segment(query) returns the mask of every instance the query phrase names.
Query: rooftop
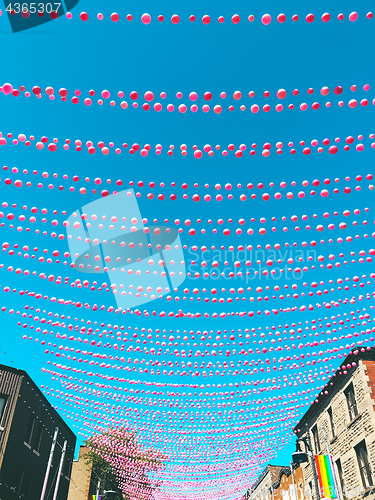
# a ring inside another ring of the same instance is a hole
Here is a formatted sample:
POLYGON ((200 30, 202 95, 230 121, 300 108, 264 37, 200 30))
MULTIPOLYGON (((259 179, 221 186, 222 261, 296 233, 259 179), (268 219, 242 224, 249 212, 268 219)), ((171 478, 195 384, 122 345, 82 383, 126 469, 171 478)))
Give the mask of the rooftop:
POLYGON ((65 421, 59 414, 51 404, 45 396, 26 371, 9 366, 0 364, 0 372, 9 372, 17 374, 17 375, 25 377, 26 381, 33 387, 41 402, 46 408, 52 414, 55 421, 58 425, 62 426, 75 437, 76 437, 75 433, 71 429, 65 421))
POLYGON ((298 424, 294 427, 294 432, 298 434, 319 414, 321 410, 329 401, 341 383, 346 379, 350 378, 357 367, 360 360, 375 360, 375 347, 370 347, 356 346, 350 351, 349 355, 345 358, 340 366, 333 375, 320 392, 315 400, 307 411, 302 417, 298 424))

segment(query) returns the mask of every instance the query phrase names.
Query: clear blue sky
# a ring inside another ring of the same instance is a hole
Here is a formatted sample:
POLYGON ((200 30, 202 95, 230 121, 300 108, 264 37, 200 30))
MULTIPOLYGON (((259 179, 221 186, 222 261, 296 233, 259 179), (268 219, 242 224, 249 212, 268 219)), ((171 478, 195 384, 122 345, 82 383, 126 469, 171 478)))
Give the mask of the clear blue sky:
MULTIPOLYGON (((304 225, 344 221, 343 210, 351 210, 346 235, 373 233, 373 194, 364 178, 361 192, 355 192, 355 175, 373 172, 373 153, 369 136, 373 131, 374 66, 372 62, 373 22, 364 16, 373 7, 369 1, 361 3, 358 22, 352 23, 346 17, 357 7, 352 1, 303 4, 293 1, 283 5, 275 1, 253 5, 243 2, 188 3, 148 2, 129 4, 81 0, 70 20, 60 19, 29 31, 13 34, 3 10, 0 20, 2 82, 29 89, 38 84, 44 92, 42 99, 0 95, 2 133, 33 135, 37 140, 28 148, 24 145, 0 147, 1 166, 18 167, 20 174, 2 173, 1 182, 7 177, 23 179, 24 185, 21 189, 1 183, 2 201, 18 206, 11 210, 18 218, 23 205, 36 207, 48 209, 46 231, 52 232, 51 218, 57 218, 62 233, 63 209, 68 214, 98 197, 90 192, 92 181, 86 195, 68 191, 69 185, 85 186, 84 177, 108 179, 125 181, 165 183, 165 188, 153 189, 166 195, 165 201, 147 200, 148 187, 142 188, 139 205, 143 218, 192 220, 194 228, 206 227, 206 235, 188 236, 185 229, 181 239, 186 246, 280 244, 341 237, 340 229, 319 233, 305 230, 304 225), (152 148, 147 158, 127 152, 89 155, 85 146, 79 154, 73 146, 67 152, 61 148, 66 139, 99 142, 150 144, 152 148), (214 184, 275 183, 276 187, 284 180, 288 188, 267 188, 272 198, 264 203, 255 188, 257 199, 240 202, 238 195, 248 190, 233 188, 234 199, 215 202, 214 184), (340 194, 334 195, 332 182, 329 197, 296 197, 303 180, 309 180, 308 194, 313 180, 339 177, 340 194), (206 220, 211 219, 215 228, 219 218, 236 222, 242 217, 255 231, 253 236, 212 234, 206 220), (221 155, 221 151, 196 161, 191 153, 193 144, 227 147, 231 143, 248 145, 242 158, 221 155), (193 91, 198 92, 198 106, 205 104, 203 93, 211 90, 210 113, 168 113, 166 103, 192 105, 187 96, 193 91), (314 151, 305 157, 298 142, 327 139, 341 138, 338 155, 314 151), (166 93, 161 113, 141 110, 144 92, 166 93), (121 109, 116 93, 122 89, 128 104, 130 91, 138 90, 140 108, 121 109), (37 151, 34 143, 43 136, 60 139, 57 152, 37 151), (68 102, 50 101, 43 90, 49 86, 69 89, 68 102), (43 171, 50 172, 49 183, 54 172, 58 173, 54 190, 36 188, 43 171), (103 88, 110 91, 117 106, 95 104, 103 88), (283 113, 275 112, 276 93, 281 87, 287 91, 283 113), (369 99, 370 105, 349 110, 347 103, 351 99, 369 99), (269 102, 272 111, 252 114, 249 108, 255 101, 260 107, 269 102), (347 153, 343 150, 345 137, 363 135, 363 141, 356 140, 347 153), (265 141, 272 144, 271 156, 263 159, 259 150, 265 141), (82 104, 91 88, 97 91, 90 108, 82 104), (261 216, 266 217, 267 236, 258 235, 261 216), (145 27, 139 19, 145 11, 152 15, 152 23, 145 27), (272 15, 272 24, 263 27, 259 19, 266 12, 272 15), (78 106, 69 102, 76 88, 82 92, 78 106), (350 176, 351 195, 343 194, 345 176, 350 176), (182 182, 189 183, 189 200, 183 200, 182 182), (211 15, 211 24, 205 27, 200 20, 205 13, 211 15), (316 21, 308 25, 304 19, 309 12, 315 13, 316 21), (230 17, 237 12, 241 17, 240 25, 231 24, 230 17), (218 116, 211 111, 214 104, 222 104, 223 112, 218 116), (327 11, 332 15, 329 23, 320 22, 320 16, 327 11), (174 26, 169 20, 172 14, 180 14, 180 23, 174 26), (81 10, 90 14, 86 24, 78 19, 81 10), (284 143, 282 156, 276 155, 276 141, 284 143), (236 102, 231 96, 236 89, 242 91, 242 99, 236 102), (288 17, 283 25, 275 21, 281 11, 288 17), (296 155, 289 154, 288 141, 298 146, 296 155), (250 144, 257 143, 257 156, 249 156, 250 144), (277 232, 272 234, 270 218, 276 216, 277 232), (179 151, 180 143, 189 146, 186 158, 179 151), (345 89, 339 97, 332 93, 337 84, 345 89), (157 142, 164 146, 159 157, 153 151, 157 142), (322 86, 331 88, 328 97, 319 94, 322 86), (113 11, 121 16, 116 24, 109 19, 113 11), (281 201, 274 200, 273 194, 278 190, 284 193, 281 201), (190 200, 193 192, 201 195, 199 204, 190 200), (354 150, 358 141, 366 145, 363 152, 354 150), (295 198, 287 201, 284 192, 293 190, 295 198), (214 198, 207 204, 202 199, 207 191, 214 198), (174 156, 167 156, 168 145, 175 145, 174 156), (306 112, 298 110, 303 101, 310 105, 306 112), (314 100, 321 104, 319 111, 310 109, 314 100), (225 17, 224 25, 215 21, 220 14, 225 17), (346 15, 342 22, 335 19, 341 11, 346 15), (168 200, 172 191, 178 195, 177 201, 168 200), (102 22, 95 19, 98 12, 105 14, 102 22), (159 14, 166 16, 163 24, 156 21, 159 14), (253 24, 246 21, 249 14, 256 16, 253 24), (133 22, 124 20, 128 12, 133 15, 133 22), (367 93, 362 90, 364 83, 372 86, 367 93), (62 192, 55 188, 60 182, 66 187, 62 192), (192 13, 198 19, 192 24, 188 18, 192 13), (301 18, 295 23, 290 20, 295 13, 301 18), (81 179, 75 184, 70 179, 75 174, 81 179), (294 111, 286 109, 289 103, 295 103, 294 111), (28 179, 34 183, 30 189, 24 184, 28 179), (322 217, 324 211, 332 214, 328 220, 322 217), (306 224, 300 219, 303 214, 309 215, 306 224), (351 93, 350 86, 356 84, 359 90, 351 93), (323 105, 328 99, 333 104, 329 109, 323 105), (62 174, 69 174, 69 181, 62 181, 62 174), (358 228, 350 225, 353 220, 359 220, 358 228), (313 96, 307 94, 307 88, 314 88, 313 96), (249 91, 256 92, 253 100, 248 97, 249 91), (364 218, 370 222, 366 227, 360 223, 364 218), (299 96, 292 96, 293 89, 299 89, 299 96), (219 98, 222 91, 227 93, 227 99, 219 98), (297 223, 302 231, 291 231, 297 223), (178 91, 184 95, 182 99, 175 98, 178 91), (298 223, 289 220, 295 213, 298 223), (267 89, 271 97, 262 97, 267 89), (351 211, 361 209, 357 217, 351 211), (345 107, 336 105, 342 99, 345 107), (49 213, 56 208, 56 217, 49 213), (288 233, 281 231, 286 224, 288 233), (174 180, 176 188, 169 187, 174 180)), ((29 261, 3 253, 1 262, 1 305, 21 311, 35 300, 2 291, 5 285, 84 302, 115 305, 109 294, 80 290, 6 272, 9 265, 77 279, 83 276, 66 266, 29 261)), ((350 303, 333 311, 298 312, 252 318, 184 319, 123 316, 125 327, 207 330, 256 328, 315 319, 350 311, 350 303)), ((39 385, 51 385, 50 375, 40 373, 48 358, 39 344, 22 340, 22 336, 31 332, 17 326, 17 316, 2 312, 3 329, 0 335, 1 363, 9 364, 8 355, 17 367, 26 369, 39 385)), ((67 244, 36 233, 16 232, 6 221, 1 242, 67 251, 67 244)), ((355 263, 328 271, 324 269, 306 275, 307 282, 368 275, 372 265, 355 263)), ((44 301, 45 310, 111 324, 121 319, 103 312, 93 313, 44 301)), ((362 238, 351 243, 317 245, 317 254, 338 256, 341 251, 350 259, 348 252, 371 249, 373 242, 362 238)), ((257 310, 257 303, 214 305, 195 301, 184 305, 184 311, 199 312, 257 310)), ((187 280, 181 288, 203 288, 241 286, 235 282, 187 280)), ((318 302, 316 296, 275 302, 266 307, 299 306, 318 302)), ((182 303, 164 300, 148 304, 146 308, 177 312, 182 303)), ((293 442, 278 452, 273 462, 287 463, 294 448, 293 442)), ((358 289, 327 295, 327 301, 363 293, 358 289)), ((340 363, 337 358, 326 363, 334 368, 340 363)), ((203 378, 185 379, 181 382, 202 382, 203 378)), ((265 465, 255 463, 253 475, 265 465)), ((35 226, 44 229, 39 217, 35 226)), ((218 383, 214 376, 205 383, 218 383)), ((373 285, 363 288, 371 294, 373 285)))

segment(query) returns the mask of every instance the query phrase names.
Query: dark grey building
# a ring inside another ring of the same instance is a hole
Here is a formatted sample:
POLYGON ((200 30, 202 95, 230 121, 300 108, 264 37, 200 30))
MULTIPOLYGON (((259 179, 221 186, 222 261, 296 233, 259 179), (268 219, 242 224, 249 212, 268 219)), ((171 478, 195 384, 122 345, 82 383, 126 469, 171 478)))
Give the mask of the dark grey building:
POLYGON ((66 453, 58 489, 57 500, 67 500, 71 470, 76 440, 76 436, 54 409, 26 372, 0 364, 0 500, 11 500, 21 498, 25 500, 40 500, 55 430, 59 428, 52 464, 49 470, 49 477, 45 493, 44 500, 52 500, 54 494, 64 442, 67 441, 66 453))

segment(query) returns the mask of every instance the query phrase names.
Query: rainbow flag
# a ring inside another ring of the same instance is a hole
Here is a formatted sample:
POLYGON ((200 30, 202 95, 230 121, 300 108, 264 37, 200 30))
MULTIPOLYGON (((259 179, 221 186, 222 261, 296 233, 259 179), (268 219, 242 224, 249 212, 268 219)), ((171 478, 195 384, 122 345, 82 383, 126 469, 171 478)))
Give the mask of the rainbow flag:
POLYGON ((337 493, 335 487, 333 472, 333 461, 332 456, 324 455, 315 455, 315 461, 318 475, 320 490, 322 498, 328 498, 332 499, 337 498, 337 493))
POLYGON ((92 500, 101 500, 101 495, 92 495, 92 500))

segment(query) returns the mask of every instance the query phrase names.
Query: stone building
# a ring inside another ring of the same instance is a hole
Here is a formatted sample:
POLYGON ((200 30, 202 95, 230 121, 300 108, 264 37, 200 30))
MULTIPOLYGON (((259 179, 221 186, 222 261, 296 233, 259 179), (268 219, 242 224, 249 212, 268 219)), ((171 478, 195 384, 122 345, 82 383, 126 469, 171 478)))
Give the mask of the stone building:
POLYGON ((287 466, 280 466, 268 464, 259 477, 246 493, 243 498, 243 500, 271 500, 273 494, 275 494, 274 490, 274 486, 280 482, 281 477, 283 473, 287 474, 288 469, 290 475, 290 468, 287 466))
POLYGON ((73 461, 70 485, 68 495, 68 500, 88 500, 89 496, 90 489, 92 489, 91 481, 92 473, 92 465, 87 465, 84 456, 88 452, 88 448, 81 445, 79 451, 78 459, 73 461))
MULTIPOLYGON (((375 473, 375 348, 354 348, 346 358, 333 376, 319 394, 317 398, 293 430, 299 439, 310 436, 313 454, 327 454, 327 447, 334 460, 335 475, 341 500, 367 497, 367 500, 375 500, 375 490, 374 485, 375 473)), ((311 461, 302 464, 304 479, 306 488, 311 491, 315 500, 316 496, 311 461)), ((302 450, 307 451, 304 442, 300 442, 302 450)))
POLYGON ((280 472, 277 480, 272 486, 273 496, 273 500, 303 500, 305 497, 305 491, 304 484, 303 471, 301 466, 293 464, 292 469, 289 467, 282 468, 280 472))

